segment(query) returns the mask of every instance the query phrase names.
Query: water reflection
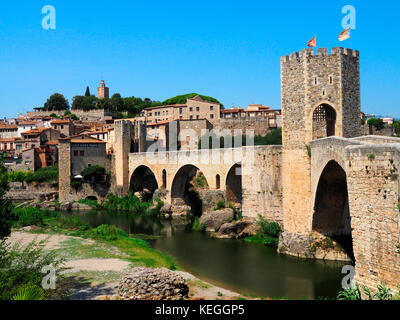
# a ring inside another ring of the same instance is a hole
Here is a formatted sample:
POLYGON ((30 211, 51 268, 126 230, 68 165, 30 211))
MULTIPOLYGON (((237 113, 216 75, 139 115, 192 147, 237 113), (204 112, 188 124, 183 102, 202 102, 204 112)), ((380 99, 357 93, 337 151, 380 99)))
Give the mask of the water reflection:
POLYGON ((238 292, 256 296, 302 298, 335 297, 339 289, 342 277, 341 268, 345 263, 328 262, 304 260, 277 254, 275 249, 256 244, 252 244, 236 240, 218 240, 197 232, 190 232, 190 222, 186 219, 161 220, 153 217, 139 216, 131 214, 101 211, 93 211, 91 212, 78 213, 90 226, 95 227, 102 224, 112 224, 130 234, 138 234, 159 235, 160 237, 150 242, 154 248, 173 256, 178 264, 186 270, 207 281, 238 292))

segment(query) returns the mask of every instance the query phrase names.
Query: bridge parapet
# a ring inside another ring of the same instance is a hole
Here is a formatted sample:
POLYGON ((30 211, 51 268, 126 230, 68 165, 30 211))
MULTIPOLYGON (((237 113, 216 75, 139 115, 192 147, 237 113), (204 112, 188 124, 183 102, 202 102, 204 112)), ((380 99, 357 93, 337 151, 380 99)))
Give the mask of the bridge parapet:
POLYGON ((356 264, 356 281, 361 285, 366 285, 373 289, 382 281, 394 289, 399 284, 400 274, 400 255, 397 248, 400 242, 400 216, 398 207, 400 191, 399 175, 400 161, 400 139, 394 138, 371 136, 348 139, 332 137, 311 142, 312 183, 313 201, 317 201, 316 192, 320 178, 324 169, 330 161, 335 161, 342 167, 346 174, 349 209, 351 220, 353 247, 356 264))

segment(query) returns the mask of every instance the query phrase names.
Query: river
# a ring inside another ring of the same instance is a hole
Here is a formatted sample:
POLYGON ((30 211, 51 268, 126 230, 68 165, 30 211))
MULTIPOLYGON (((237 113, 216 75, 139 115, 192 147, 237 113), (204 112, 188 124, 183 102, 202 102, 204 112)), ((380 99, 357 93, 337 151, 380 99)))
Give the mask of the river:
POLYGON ((277 254, 276 250, 259 244, 247 243, 241 240, 229 240, 213 239, 209 235, 198 232, 192 232, 188 221, 184 219, 178 220, 163 220, 126 213, 119 213, 107 211, 91 211, 87 212, 73 213, 78 215, 92 227, 104 224, 114 225, 130 234, 143 234, 160 236, 153 240, 148 240, 152 247, 173 257, 179 266, 197 277, 213 284, 242 294, 261 297, 302 299, 335 298, 340 288, 343 275, 340 270, 347 263, 317 261, 300 259, 277 254))

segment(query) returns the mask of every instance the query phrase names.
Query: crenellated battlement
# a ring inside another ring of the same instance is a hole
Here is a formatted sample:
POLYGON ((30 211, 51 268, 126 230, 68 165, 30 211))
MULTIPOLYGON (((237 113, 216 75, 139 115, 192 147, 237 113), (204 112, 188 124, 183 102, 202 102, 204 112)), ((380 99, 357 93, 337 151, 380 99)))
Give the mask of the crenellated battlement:
POLYGON ((298 52, 291 53, 290 55, 282 56, 281 59, 281 63, 286 63, 292 61, 298 61, 306 57, 319 57, 336 56, 340 55, 344 56, 348 56, 356 58, 359 58, 359 51, 341 47, 336 47, 332 48, 330 53, 328 48, 318 48, 316 53, 313 52, 315 51, 311 48, 307 48, 302 50, 298 52))

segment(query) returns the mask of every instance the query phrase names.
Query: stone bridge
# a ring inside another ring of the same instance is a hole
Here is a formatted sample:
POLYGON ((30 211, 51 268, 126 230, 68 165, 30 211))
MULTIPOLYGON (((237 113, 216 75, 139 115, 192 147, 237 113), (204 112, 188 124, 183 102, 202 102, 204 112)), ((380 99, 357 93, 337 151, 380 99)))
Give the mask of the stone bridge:
MULTIPOLYGON (((280 222, 284 229, 279 244, 279 252, 302 257, 314 257, 317 249, 314 236, 322 237, 326 243, 338 243, 355 262, 357 283, 373 288, 382 281, 394 288, 400 283, 400 239, 399 190, 400 146, 399 139, 373 136, 361 137, 360 109, 361 105, 359 51, 342 48, 319 48, 316 55, 311 48, 281 58, 282 130, 282 146, 243 147, 236 149, 181 151, 155 153, 143 153, 146 149, 146 137, 145 126, 124 120, 115 122, 115 185, 122 194, 130 190, 135 191, 145 187, 144 178, 154 176, 152 187, 165 190, 169 202, 183 201, 186 183, 199 169, 204 175, 211 191, 224 192, 227 198, 241 203, 243 216, 254 217, 261 213, 267 220, 280 222)), ((174 136, 167 138, 171 141, 178 139, 174 136)))
POLYGON ((170 203, 182 203, 185 197, 185 184, 198 170, 202 173, 207 181, 209 191, 221 191, 225 196, 226 200, 235 203, 241 203, 243 214, 250 217, 256 217, 260 214, 277 221, 281 221, 281 197, 282 189, 280 179, 281 146, 257 146, 237 148, 195 150, 185 151, 129 153, 128 177, 125 188, 134 191, 139 191, 146 187, 150 189, 161 189, 166 191, 166 200, 170 203))
POLYGON ((348 139, 333 137, 316 140, 311 142, 311 189, 312 209, 304 216, 306 230, 312 230, 333 237, 348 236, 351 242, 354 257, 356 264, 356 278, 358 283, 374 287, 382 280, 395 289, 399 283, 400 276, 399 231, 400 227, 399 194, 400 139, 396 138, 373 136, 358 137, 348 139))

